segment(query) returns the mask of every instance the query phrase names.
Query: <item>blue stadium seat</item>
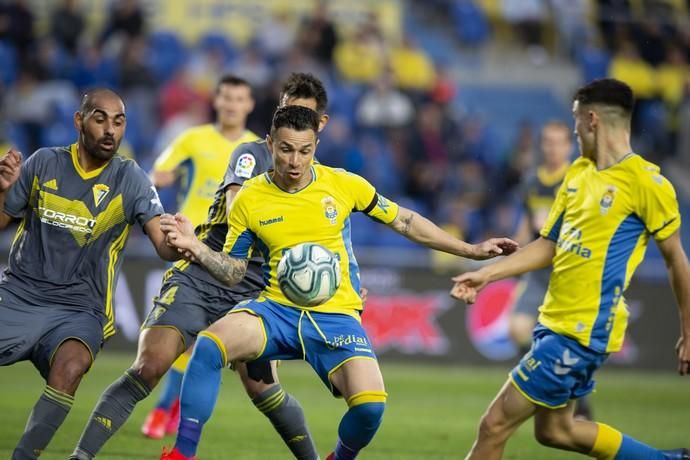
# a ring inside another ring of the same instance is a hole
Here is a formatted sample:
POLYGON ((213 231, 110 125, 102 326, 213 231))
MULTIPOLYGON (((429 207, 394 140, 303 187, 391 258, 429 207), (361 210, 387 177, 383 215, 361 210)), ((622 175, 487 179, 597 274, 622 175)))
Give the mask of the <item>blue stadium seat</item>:
POLYGON ((147 62, 154 75, 159 81, 164 82, 173 76, 176 70, 184 64, 187 54, 187 49, 177 34, 171 31, 156 31, 149 35, 148 39, 147 62))
POLYGON ((590 46, 586 46, 577 54, 576 59, 584 82, 589 82, 595 79, 603 78, 608 75, 608 70, 611 58, 610 54, 605 49, 590 46))
POLYGON ((206 52, 210 50, 220 50, 224 56, 225 63, 228 63, 234 59, 238 53, 236 48, 228 36, 219 32, 209 32, 200 37, 197 44, 197 49, 206 52))
POLYGON ((14 47, 0 40, 0 82, 5 86, 7 86, 14 82, 17 76, 17 66, 16 55, 14 47))
POLYGON ((472 46, 478 46, 485 42, 490 36, 490 29, 489 24, 482 10, 472 0, 458 0, 451 9, 457 36, 461 43, 472 46))

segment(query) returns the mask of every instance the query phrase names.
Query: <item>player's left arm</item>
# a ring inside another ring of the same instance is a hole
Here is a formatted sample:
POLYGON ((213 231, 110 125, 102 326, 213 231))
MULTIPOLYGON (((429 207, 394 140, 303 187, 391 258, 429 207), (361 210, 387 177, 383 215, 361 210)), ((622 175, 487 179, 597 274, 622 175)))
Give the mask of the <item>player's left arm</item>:
POLYGON ((161 216, 155 216, 148 221, 144 226, 144 230, 152 243, 157 253, 163 260, 170 261, 174 261, 180 259, 182 256, 179 251, 167 244, 165 234, 161 229, 161 216))
POLYGON ((479 244, 470 244, 454 237, 423 216, 407 208, 399 207, 397 217, 387 225, 400 234, 411 240, 430 248, 463 257, 480 260, 514 252, 518 248, 518 244, 509 238, 493 238, 479 244))
POLYGON ((690 265, 681 243, 680 234, 681 218, 675 191, 671 183, 654 168, 646 168, 644 173, 639 176, 636 191, 635 203, 637 215, 642 219, 648 232, 654 237, 663 256, 668 270, 670 281, 679 310, 680 322, 680 336, 676 348, 678 359, 678 370, 681 375, 690 375, 690 265))
POLYGON ((248 262, 246 258, 239 258, 231 256, 223 251, 219 252, 214 251, 196 237, 192 224, 184 215, 178 213, 174 216, 164 215, 161 219, 161 230, 166 234, 167 243, 187 259, 200 265, 219 281, 228 286, 232 286, 238 283, 244 278, 248 262))
POLYGON ((681 375, 686 375, 690 374, 690 264, 681 243, 680 235, 680 231, 677 230, 669 237, 661 241, 656 242, 665 260, 669 276, 670 283, 678 306, 680 319, 680 337, 677 344, 676 350, 678 354, 678 370, 681 375))

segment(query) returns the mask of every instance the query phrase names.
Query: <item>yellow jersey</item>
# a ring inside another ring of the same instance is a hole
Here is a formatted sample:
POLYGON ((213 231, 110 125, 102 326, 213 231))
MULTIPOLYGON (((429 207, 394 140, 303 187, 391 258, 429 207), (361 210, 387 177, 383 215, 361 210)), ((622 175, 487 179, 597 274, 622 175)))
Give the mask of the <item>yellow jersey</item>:
POLYGON ((298 192, 290 193, 279 188, 271 179, 271 171, 246 181, 234 199, 228 217, 228 232, 223 250, 236 258, 248 258, 252 246, 264 257, 264 279, 266 286, 261 295, 278 303, 302 309, 286 298, 278 286, 276 272, 278 263, 286 250, 301 243, 310 242, 320 244, 336 254, 340 261, 341 283, 334 296, 324 304, 308 309, 311 311, 348 314, 359 319, 357 311, 362 309, 358 264, 352 248, 350 213, 359 211, 380 222, 387 224, 392 222, 398 214, 398 205, 378 194, 373 186, 363 178, 344 170, 313 164, 311 168, 312 182, 298 192))
POLYGON ((177 171, 181 179, 181 197, 179 205, 179 211, 189 218, 194 226, 204 223, 209 208, 213 202, 215 193, 219 184, 222 180, 232 153, 239 144, 257 140, 258 136, 247 129, 237 140, 230 141, 221 134, 212 123, 188 129, 175 139, 171 144, 156 160, 153 167, 154 171, 169 172, 177 171))
POLYGON ((568 171, 540 235, 557 243, 547 295, 540 309, 539 322, 553 331, 575 339, 584 346, 597 352, 606 353, 621 350, 629 312, 622 295, 638 265, 642 261, 650 236, 661 242, 680 228, 681 220, 675 192, 669 181, 661 175, 659 167, 632 153, 608 169, 598 170, 593 162, 584 158, 578 159, 568 171))

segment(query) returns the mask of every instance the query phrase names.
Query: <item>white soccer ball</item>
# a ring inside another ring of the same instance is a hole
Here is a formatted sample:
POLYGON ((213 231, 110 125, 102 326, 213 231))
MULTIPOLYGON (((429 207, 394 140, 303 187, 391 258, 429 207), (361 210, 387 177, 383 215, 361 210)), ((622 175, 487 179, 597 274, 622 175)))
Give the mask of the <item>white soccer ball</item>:
POLYGON ((340 285, 341 275, 339 260, 331 251, 320 245, 313 243, 302 243, 285 252, 278 265, 277 272, 278 283, 284 295, 296 305, 304 307, 312 307, 322 304, 332 298, 340 285))

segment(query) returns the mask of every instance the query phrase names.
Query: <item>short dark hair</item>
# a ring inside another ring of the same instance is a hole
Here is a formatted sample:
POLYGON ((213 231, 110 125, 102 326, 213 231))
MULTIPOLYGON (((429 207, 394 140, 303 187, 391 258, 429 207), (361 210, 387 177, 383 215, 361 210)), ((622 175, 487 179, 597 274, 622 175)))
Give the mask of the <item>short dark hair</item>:
POLYGON ((101 88, 93 88, 86 91, 82 96, 80 103, 79 112, 84 116, 91 112, 96 107, 95 100, 100 96, 107 96, 114 97, 118 99, 124 103, 120 95, 114 91, 108 88, 99 87, 101 88))
POLYGON ((583 105, 599 104, 606 106, 620 108, 627 114, 631 114, 635 103, 633 91, 627 84, 619 80, 611 78, 604 78, 595 80, 577 90, 573 99, 583 105))
POLYGON ((245 86, 249 88, 251 95, 252 88, 248 81, 242 78, 232 74, 225 74, 217 82, 215 90, 215 94, 219 93, 220 89, 223 85, 236 86, 245 86))
POLYGON ((304 99, 314 98, 316 102, 316 110, 320 115, 324 115, 328 102, 327 93, 323 84, 319 79, 312 74, 308 73, 292 73, 285 82, 281 90, 279 98, 281 104, 285 98, 293 99, 297 98, 304 99))
POLYGON ((289 128, 298 131, 312 130, 316 133, 318 133, 320 118, 318 113, 306 107, 300 106, 285 106, 276 110, 273 117, 271 128, 271 138, 279 128, 289 128))

